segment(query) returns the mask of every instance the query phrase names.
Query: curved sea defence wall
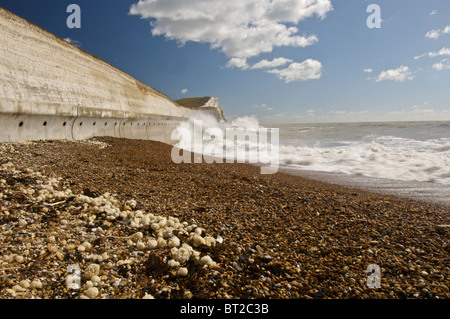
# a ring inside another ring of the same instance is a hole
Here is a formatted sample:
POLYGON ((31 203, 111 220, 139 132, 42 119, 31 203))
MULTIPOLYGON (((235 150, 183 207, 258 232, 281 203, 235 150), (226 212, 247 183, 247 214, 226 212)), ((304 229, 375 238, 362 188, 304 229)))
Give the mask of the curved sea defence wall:
POLYGON ((181 105, 166 96, 107 63, 0 7, 0 142, 15 142, 29 140, 58 139, 84 139, 96 136, 110 136, 124 138, 156 140, 171 144, 171 134, 177 124, 198 109, 181 105))

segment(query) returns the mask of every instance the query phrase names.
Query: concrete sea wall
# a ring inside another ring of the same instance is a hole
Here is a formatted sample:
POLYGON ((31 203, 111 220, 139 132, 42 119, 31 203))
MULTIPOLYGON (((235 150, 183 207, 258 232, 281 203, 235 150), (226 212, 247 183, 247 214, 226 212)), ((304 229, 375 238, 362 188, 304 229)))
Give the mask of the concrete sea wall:
MULTIPOLYGON (((96 136, 109 136, 125 138, 156 140, 171 144, 171 134, 178 123, 200 109, 181 105, 166 96, 107 63, 0 7, 0 142, 14 142, 30 140, 55 139, 84 139, 96 136)), ((215 114, 224 114, 219 105, 217 109, 209 109, 215 114)))

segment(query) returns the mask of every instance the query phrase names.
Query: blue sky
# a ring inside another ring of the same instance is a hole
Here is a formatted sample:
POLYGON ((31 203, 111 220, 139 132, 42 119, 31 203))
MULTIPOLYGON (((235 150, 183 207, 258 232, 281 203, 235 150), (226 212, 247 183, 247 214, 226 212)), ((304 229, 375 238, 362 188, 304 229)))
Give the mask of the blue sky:
POLYGON ((68 39, 86 51, 108 62, 173 99, 194 96, 217 96, 228 118, 255 114, 262 123, 418 120, 450 120, 450 2, 446 0, 247 0, 78 0, 0 0, 0 5, 64 39, 68 39), (81 9, 81 29, 69 29, 65 23, 69 15, 66 11, 68 4, 77 3, 81 9), (366 21, 373 12, 366 12, 369 4, 378 4, 381 15, 381 28, 369 28, 366 21))

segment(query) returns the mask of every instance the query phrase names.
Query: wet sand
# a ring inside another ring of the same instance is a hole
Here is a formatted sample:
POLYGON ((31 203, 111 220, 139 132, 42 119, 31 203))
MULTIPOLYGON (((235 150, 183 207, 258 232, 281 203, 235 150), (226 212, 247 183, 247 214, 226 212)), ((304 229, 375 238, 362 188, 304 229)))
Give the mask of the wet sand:
POLYGON ((365 190, 385 195, 391 195, 413 200, 437 204, 450 208, 450 186, 436 183, 413 181, 404 181, 381 178, 376 178, 343 174, 322 172, 295 169, 287 167, 281 167, 280 172, 325 182, 328 183, 365 190))
POLYGON ((42 298, 46 299, 97 298, 134 299, 148 298, 163 299, 175 298, 220 299, 235 298, 310 299, 433 298, 448 299, 450 282, 449 209, 440 205, 326 183, 288 174, 260 175, 259 167, 243 164, 174 164, 170 157, 171 147, 159 142, 99 138, 86 142, 52 141, 0 145, 0 298, 42 298), (374 274, 366 272, 370 265, 377 265, 381 271, 380 287, 368 287, 368 279, 374 274), (75 266, 80 270, 80 276, 68 277, 75 266))

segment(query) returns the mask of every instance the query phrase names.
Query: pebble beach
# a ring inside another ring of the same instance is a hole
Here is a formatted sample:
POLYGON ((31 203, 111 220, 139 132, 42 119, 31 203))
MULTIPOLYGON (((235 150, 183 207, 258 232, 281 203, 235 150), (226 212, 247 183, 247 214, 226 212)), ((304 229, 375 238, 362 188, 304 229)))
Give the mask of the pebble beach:
POLYGON ((0 299, 208 299, 450 299, 450 224, 449 207, 373 193, 285 174, 261 175, 258 167, 246 164, 174 164, 171 159, 172 146, 157 142, 104 137, 83 141, 52 140, 0 144, 0 299), (370 265, 380 267, 379 285, 373 288, 368 283, 370 265))

